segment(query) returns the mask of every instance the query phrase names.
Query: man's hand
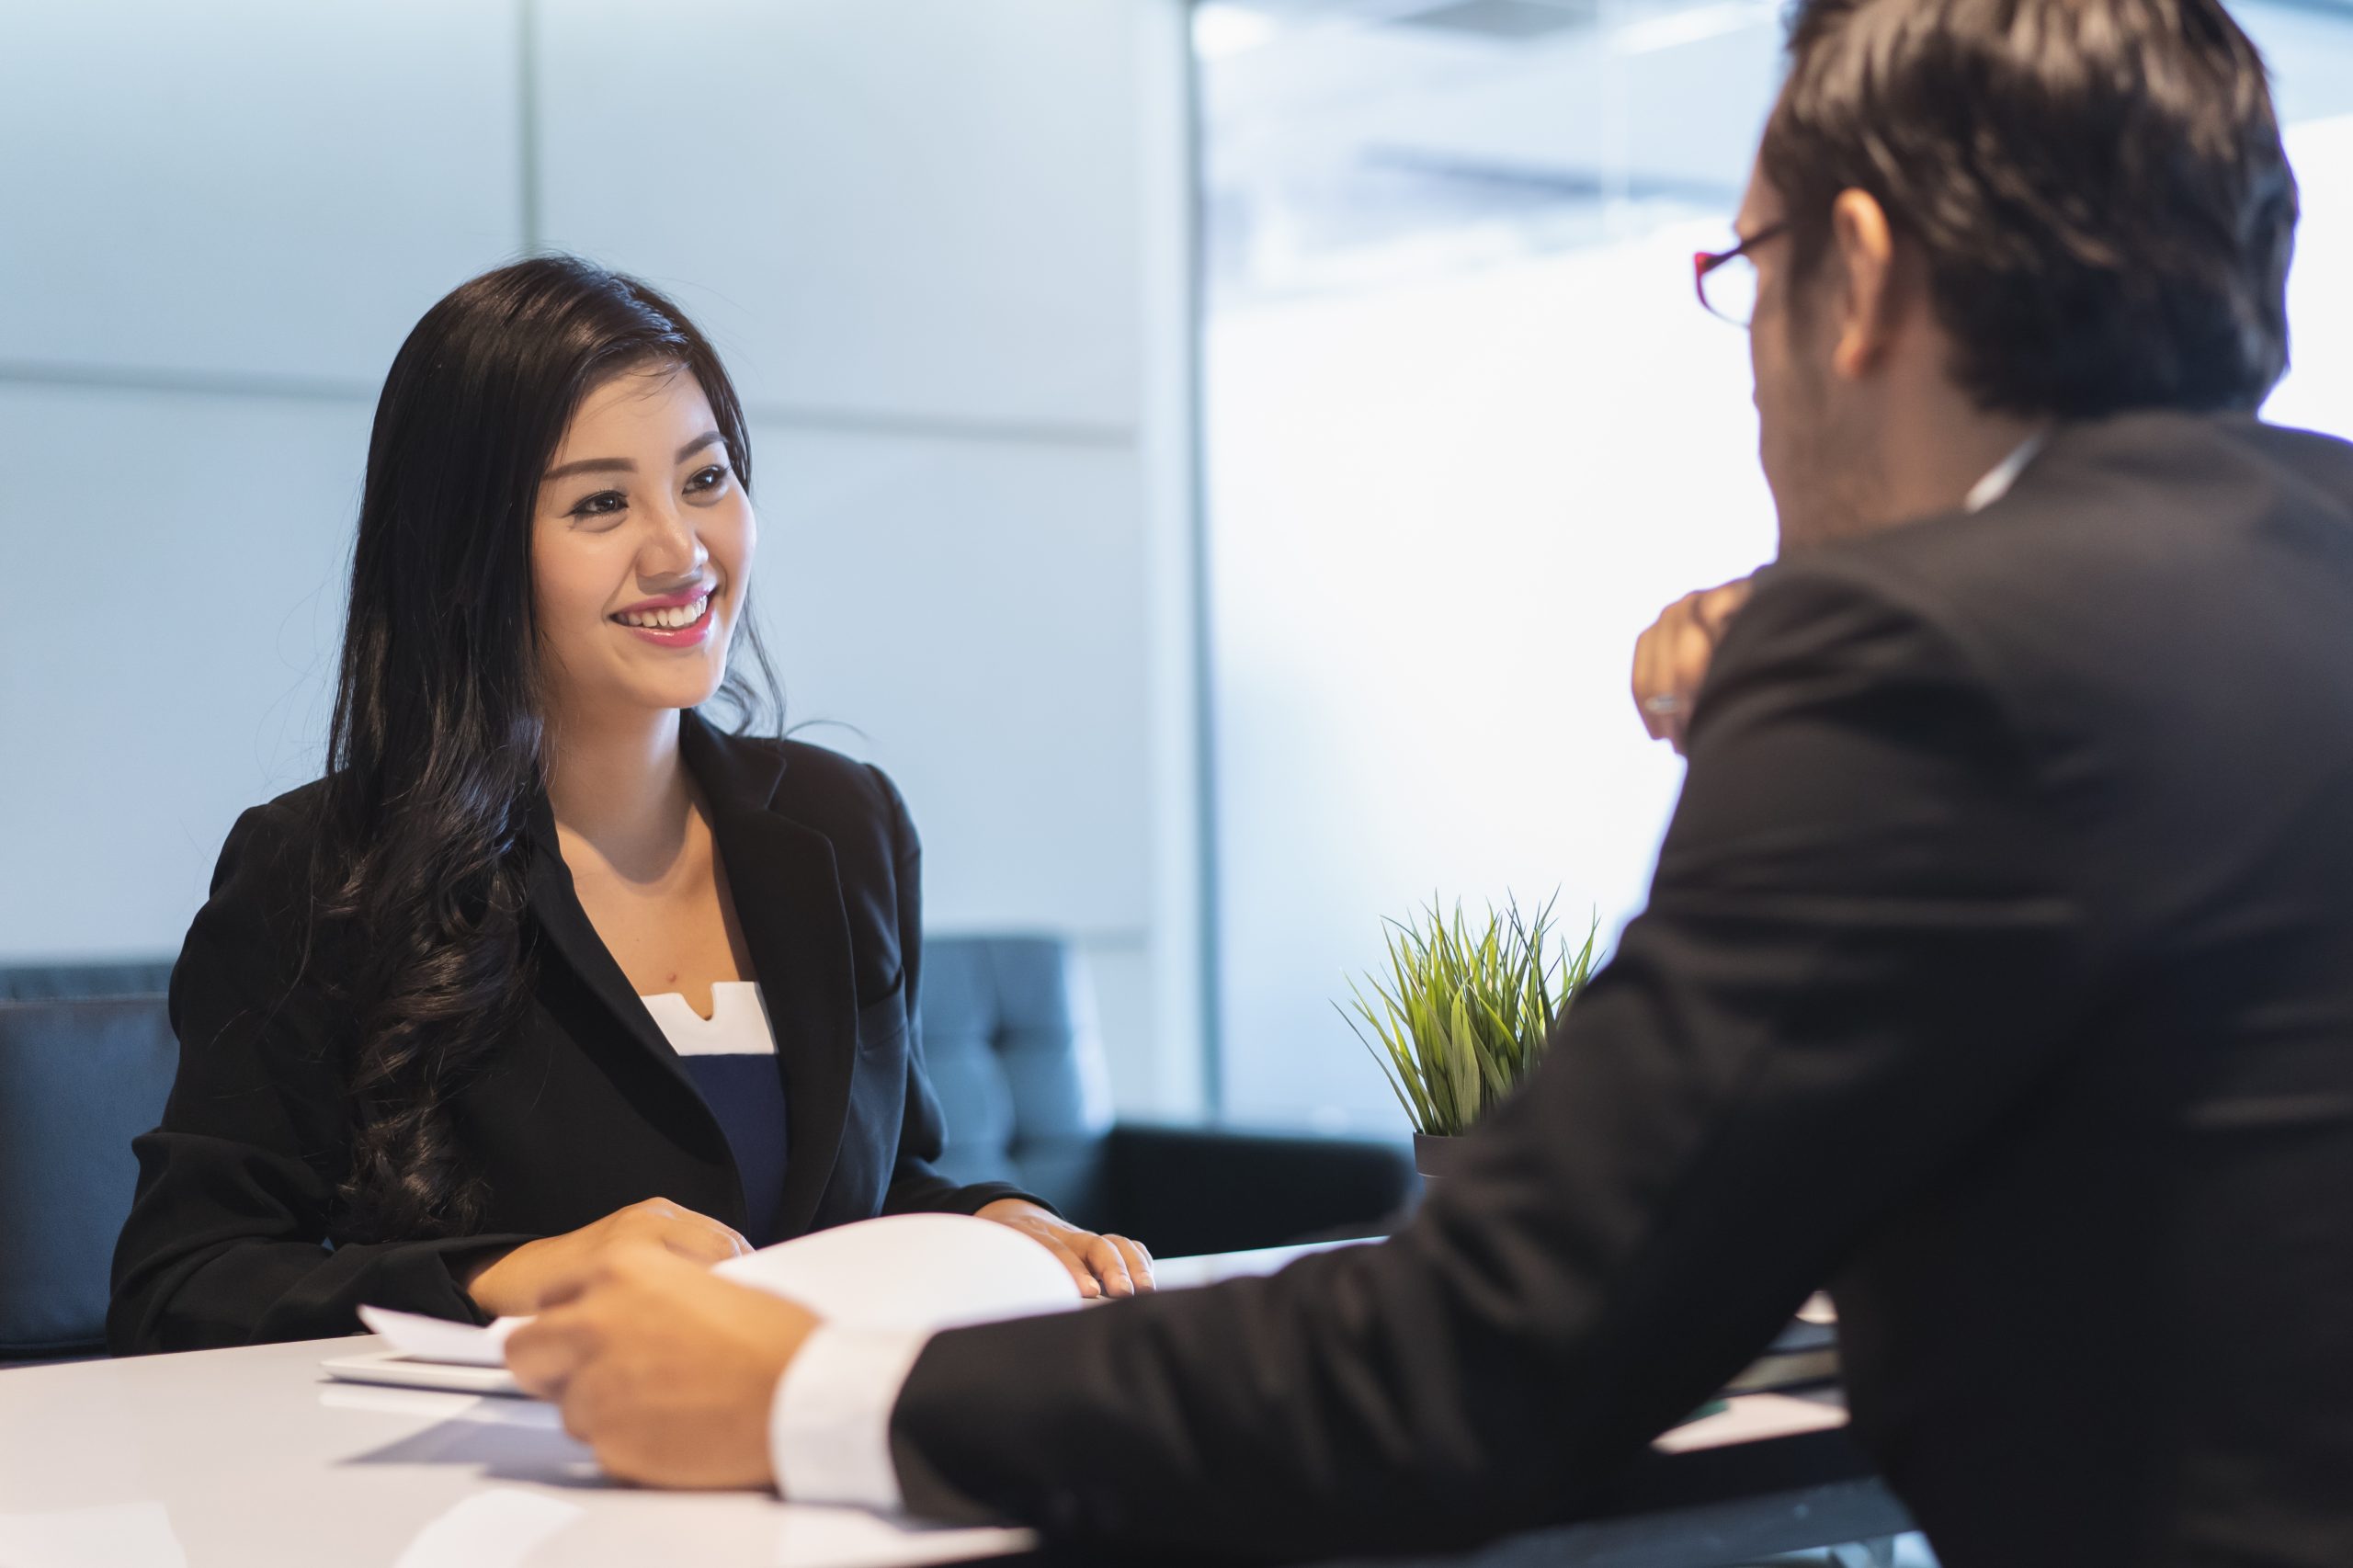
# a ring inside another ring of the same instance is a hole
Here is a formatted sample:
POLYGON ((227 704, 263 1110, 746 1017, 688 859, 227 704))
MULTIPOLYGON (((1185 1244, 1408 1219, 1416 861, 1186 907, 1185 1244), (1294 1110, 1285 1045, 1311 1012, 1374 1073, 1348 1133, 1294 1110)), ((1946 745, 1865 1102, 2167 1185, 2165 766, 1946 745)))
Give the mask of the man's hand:
POLYGON ((1632 695, 1650 736, 1669 741, 1678 754, 1682 753, 1691 708, 1725 627, 1750 596, 1752 582, 1743 579, 1688 595, 1663 611, 1657 620, 1638 639, 1632 670, 1632 695))
POLYGON ((752 1251, 745 1238, 722 1222, 658 1197, 632 1204, 578 1230, 528 1243, 478 1263, 462 1281, 475 1303, 494 1316, 524 1316, 538 1312, 558 1283, 584 1278, 596 1261, 612 1250, 654 1245, 707 1267, 752 1251))
POLYGON ((655 1244, 611 1248, 547 1294, 548 1306, 506 1342, 507 1364, 525 1392, 561 1404, 566 1431, 591 1447, 604 1470, 620 1479, 676 1488, 753 1488, 774 1483, 768 1417, 780 1378, 819 1320, 793 1302, 721 1279, 704 1266, 655 1244))
POLYGON ((1008 1199, 990 1203, 978 1210, 978 1216, 1013 1228, 1040 1243, 1055 1255, 1077 1281, 1083 1298, 1131 1296, 1155 1289, 1150 1254, 1142 1244, 1124 1237, 1092 1233, 1029 1201, 1008 1199))

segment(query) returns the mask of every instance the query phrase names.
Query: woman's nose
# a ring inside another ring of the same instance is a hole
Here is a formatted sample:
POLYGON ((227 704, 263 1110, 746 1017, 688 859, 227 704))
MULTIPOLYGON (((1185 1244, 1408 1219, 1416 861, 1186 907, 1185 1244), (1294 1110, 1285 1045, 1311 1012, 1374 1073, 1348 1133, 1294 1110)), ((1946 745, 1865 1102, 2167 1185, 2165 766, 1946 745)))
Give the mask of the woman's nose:
POLYGON ((691 522, 676 506, 661 507, 654 517, 652 532, 642 550, 637 565, 641 577, 672 578, 698 573, 710 556, 691 522))

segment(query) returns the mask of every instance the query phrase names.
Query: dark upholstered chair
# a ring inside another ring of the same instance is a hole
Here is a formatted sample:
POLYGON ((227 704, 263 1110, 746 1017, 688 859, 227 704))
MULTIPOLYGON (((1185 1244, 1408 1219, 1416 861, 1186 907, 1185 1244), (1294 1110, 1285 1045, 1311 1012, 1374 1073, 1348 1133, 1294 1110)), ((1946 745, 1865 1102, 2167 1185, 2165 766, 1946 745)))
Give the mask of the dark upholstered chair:
POLYGON ((112 1246, 131 1204, 137 1174, 130 1140, 158 1121, 178 1057, 162 996, 168 963, 0 968, 0 1360, 96 1354, 102 1350, 112 1246))
POLYGON ((173 963, 168 960, 0 966, 0 1003, 69 1000, 123 995, 162 995, 166 990, 173 963))
POLYGON ((1419 1187, 1407 1143, 1115 1122, 1086 976, 1070 944, 1052 937, 927 937, 919 1001, 925 1055, 950 1131, 944 1167, 955 1179, 1017 1181, 1084 1225, 1135 1236, 1161 1257, 1256 1248, 1317 1236, 1372 1234, 1410 1201, 1419 1187))
MULTIPOLYGON (((1313 1234, 1369 1234, 1410 1199, 1417 1181, 1404 1144, 1113 1123, 1083 973, 1067 944, 1049 938, 988 937, 938 938, 927 943, 921 1006, 926 1056, 950 1129, 947 1167, 961 1179, 1017 1179, 1080 1222, 1136 1236, 1163 1256, 1274 1245, 1313 1234)), ((0 1361, 89 1354, 101 1350, 112 1249, 136 1185, 131 1140, 158 1121, 177 1062, 163 995, 169 962, 0 967, 0 1361)))

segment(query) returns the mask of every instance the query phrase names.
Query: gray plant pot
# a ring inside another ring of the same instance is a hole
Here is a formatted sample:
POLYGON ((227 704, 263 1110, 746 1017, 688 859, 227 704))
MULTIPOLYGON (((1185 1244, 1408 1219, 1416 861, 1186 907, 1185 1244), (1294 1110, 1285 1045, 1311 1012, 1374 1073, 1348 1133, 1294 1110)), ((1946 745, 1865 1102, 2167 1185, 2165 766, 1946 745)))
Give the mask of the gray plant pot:
POLYGON ((1416 1169, 1426 1181, 1442 1177, 1453 1168, 1459 1158, 1463 1139, 1454 1135, 1434 1135, 1416 1132, 1414 1136, 1414 1152, 1416 1169))

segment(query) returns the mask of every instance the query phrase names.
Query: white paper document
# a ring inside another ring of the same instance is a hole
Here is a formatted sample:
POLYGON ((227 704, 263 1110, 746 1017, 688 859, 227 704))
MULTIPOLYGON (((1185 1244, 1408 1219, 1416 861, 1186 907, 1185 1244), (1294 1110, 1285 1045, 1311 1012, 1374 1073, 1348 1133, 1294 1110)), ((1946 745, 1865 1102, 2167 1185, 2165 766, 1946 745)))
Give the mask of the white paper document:
POLYGON ((825 1319, 855 1328, 936 1329, 1058 1311, 1081 1305, 1078 1285, 1062 1263, 1042 1244, 996 1221, 949 1214, 913 1214, 887 1217, 823 1231, 727 1261, 714 1269, 720 1276, 795 1301, 825 1319))
MULTIPOLYGON (((1063 1310, 1081 1304, 1076 1282, 1043 1245, 1002 1224, 960 1215, 915 1214, 882 1218, 813 1233, 722 1263, 713 1271, 732 1280, 794 1301, 829 1321, 849 1326, 918 1330, 948 1327, 1063 1310)), ((324 1364, 331 1374, 347 1380, 490 1392, 514 1392, 512 1379, 504 1371, 506 1338, 528 1318, 501 1318, 484 1327, 365 1305, 358 1310, 366 1326, 387 1340, 390 1352, 334 1358, 324 1364)))
MULTIPOLYGON (((727 1278, 795 1301, 829 1321, 853 1326, 921 1330, 1073 1309, 1082 1303, 1076 1283, 1051 1251, 1011 1228, 972 1217, 926 1214, 888 1217, 822 1232, 731 1260, 714 1270, 727 1278)), ((439 1395, 518 1393, 503 1360, 506 1337, 528 1318, 501 1318, 486 1327, 365 1306, 360 1316, 391 1349, 328 1359, 324 1369, 340 1381, 443 1391, 439 1395)), ((779 1508, 784 1532, 778 1559, 801 1568, 898 1568, 1019 1552, 1037 1544, 1033 1532, 1013 1528, 938 1528, 909 1518, 787 1503, 779 1508)), ((542 1405, 503 1401, 470 1401, 455 1418, 480 1421, 504 1408, 519 1414, 544 1412, 542 1405)), ((433 1398, 431 1394, 359 1394, 353 1398, 433 1398)), ((500 1514, 501 1527, 518 1523, 500 1514)))
POLYGON ((504 1367, 504 1343, 515 1325, 529 1319, 501 1317, 485 1327, 408 1312, 363 1305, 358 1311, 364 1326, 386 1339, 397 1353, 420 1360, 468 1367, 504 1367))

